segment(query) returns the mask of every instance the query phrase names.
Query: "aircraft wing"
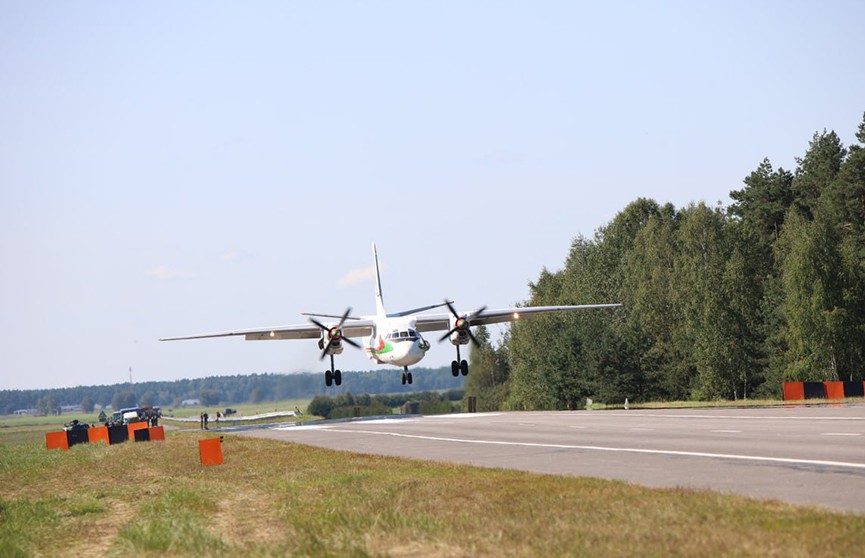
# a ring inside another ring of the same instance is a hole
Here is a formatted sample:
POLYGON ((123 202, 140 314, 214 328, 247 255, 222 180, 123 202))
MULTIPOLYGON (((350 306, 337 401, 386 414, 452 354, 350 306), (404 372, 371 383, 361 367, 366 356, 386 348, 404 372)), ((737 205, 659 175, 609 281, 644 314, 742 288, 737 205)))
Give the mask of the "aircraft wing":
MULTIPOLYGON (((484 325, 515 321, 535 317, 544 313, 599 308, 605 308, 620 307, 620 303, 613 304, 600 304, 557 306, 542 306, 514 307, 501 309, 485 310, 477 317, 470 318, 471 326, 484 325)), ((421 332, 432 331, 446 331, 451 329, 450 320, 451 314, 431 314, 427 315, 418 315, 416 319, 416 329, 421 332)), ((471 312, 459 312, 460 316, 471 316, 471 312)))
MULTIPOLYGON (((313 323, 299 324, 219 332, 176 337, 163 338, 159 341, 185 340, 235 336, 243 336, 247 340, 274 340, 297 339, 319 339, 323 331, 313 323)), ((371 335, 373 320, 353 320, 342 327, 344 337, 365 337, 371 335)))

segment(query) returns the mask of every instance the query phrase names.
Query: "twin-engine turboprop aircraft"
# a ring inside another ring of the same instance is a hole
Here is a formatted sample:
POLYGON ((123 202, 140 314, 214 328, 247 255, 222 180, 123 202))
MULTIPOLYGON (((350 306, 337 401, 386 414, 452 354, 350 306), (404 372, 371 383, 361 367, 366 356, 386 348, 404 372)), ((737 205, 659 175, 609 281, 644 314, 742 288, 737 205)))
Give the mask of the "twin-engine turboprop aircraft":
POLYGON ((159 340, 164 341, 236 336, 244 336, 246 340, 317 339, 322 359, 329 355, 331 367, 325 373, 325 385, 342 385, 342 374, 334 365, 334 356, 343 353, 343 342, 365 351, 371 360, 379 364, 388 364, 403 368, 402 384, 412 384, 413 379, 408 367, 420 363, 431 345, 420 333, 432 331, 445 331, 438 341, 449 339, 456 349, 456 359, 450 364, 453 376, 469 374, 468 361, 461 359, 460 346, 470 342, 479 345, 470 328, 474 326, 516 321, 549 312, 616 307, 622 304, 604 304, 561 306, 516 307, 493 310, 482 307, 470 312, 458 312, 447 299, 443 303, 390 314, 385 311, 382 296, 379 266, 375 244, 372 244, 376 275, 376 316, 352 317, 350 307, 341 316, 324 314, 304 313, 309 319, 309 323, 166 338, 159 340), (425 311, 446 306, 450 313, 420 314, 425 311), (364 337, 362 346, 351 338, 364 337), (324 323, 318 319, 338 320, 324 323))

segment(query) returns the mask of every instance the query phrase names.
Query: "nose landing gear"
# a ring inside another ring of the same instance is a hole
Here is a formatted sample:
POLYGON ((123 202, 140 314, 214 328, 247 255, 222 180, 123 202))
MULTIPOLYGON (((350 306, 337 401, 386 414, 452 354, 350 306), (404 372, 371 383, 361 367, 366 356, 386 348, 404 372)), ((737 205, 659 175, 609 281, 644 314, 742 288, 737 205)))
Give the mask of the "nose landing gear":
POLYGON ((404 371, 402 374, 402 384, 404 385, 408 384, 412 384, 412 380, 413 381, 411 372, 408 371, 408 367, 406 366, 404 367, 404 371))

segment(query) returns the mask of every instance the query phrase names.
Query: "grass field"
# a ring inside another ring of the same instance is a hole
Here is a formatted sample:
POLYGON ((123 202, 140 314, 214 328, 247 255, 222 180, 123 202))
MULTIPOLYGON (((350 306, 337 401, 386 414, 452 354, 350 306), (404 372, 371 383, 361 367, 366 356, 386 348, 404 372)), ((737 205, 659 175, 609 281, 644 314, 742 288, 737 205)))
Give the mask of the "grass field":
POLYGON ((865 556, 865 516, 854 516, 706 492, 648 489, 616 482, 436 464, 399 459, 348 454, 275 441, 224 436, 224 465, 203 468, 198 461, 198 432, 168 432, 164 442, 84 445, 75 446, 68 452, 44 449, 45 426, 10 426, 0 420, 0 556, 209 556, 239 554, 246 556, 502 556, 598 555, 685 556, 865 556))
POLYGON ((215 417, 216 411, 224 411, 225 407, 230 407, 236 410, 240 416, 247 416, 271 412, 282 411, 292 411, 298 408, 305 414, 311 398, 305 398, 303 399, 293 399, 284 401, 272 402, 232 404, 220 406, 202 407, 173 407, 171 413, 169 413, 167 408, 163 408, 163 414, 169 414, 179 418, 184 417, 197 417, 203 411, 207 411, 211 416, 211 420, 215 417))

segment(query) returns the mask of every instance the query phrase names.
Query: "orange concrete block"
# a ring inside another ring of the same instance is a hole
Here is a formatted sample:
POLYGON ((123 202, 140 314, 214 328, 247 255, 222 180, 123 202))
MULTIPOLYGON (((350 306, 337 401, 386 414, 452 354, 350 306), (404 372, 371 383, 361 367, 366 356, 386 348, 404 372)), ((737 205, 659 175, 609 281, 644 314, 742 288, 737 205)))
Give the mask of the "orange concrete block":
POLYGON ((100 427, 93 427, 88 429, 88 440, 90 444, 97 443, 95 442, 103 441, 110 446, 110 441, 109 437, 108 428, 104 426, 100 427))
POLYGON ((159 440, 164 442, 165 437, 164 432, 164 428, 161 426, 154 427, 149 427, 150 440, 153 441, 159 440))
POLYGON ((844 387, 843 382, 839 381, 828 381, 824 382, 826 397, 826 399, 842 399, 845 397, 844 392, 844 387))
POLYGON ((803 382, 783 382, 783 400, 788 401, 804 400, 805 398, 803 382))
POLYGON ((135 423, 131 423, 127 425, 128 429, 129 439, 135 442, 135 436, 134 431, 141 429, 148 429, 148 422, 137 422, 135 423))
POLYGON ((67 434, 64 430, 57 432, 50 432, 46 433, 46 443, 47 449, 62 449, 68 451, 69 449, 67 434))
POLYGON ((211 439, 199 440, 199 445, 201 464, 205 466, 223 464, 222 443, 221 438, 209 438, 211 439))

